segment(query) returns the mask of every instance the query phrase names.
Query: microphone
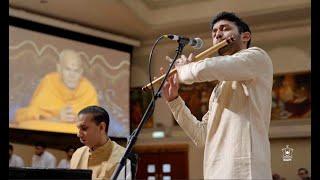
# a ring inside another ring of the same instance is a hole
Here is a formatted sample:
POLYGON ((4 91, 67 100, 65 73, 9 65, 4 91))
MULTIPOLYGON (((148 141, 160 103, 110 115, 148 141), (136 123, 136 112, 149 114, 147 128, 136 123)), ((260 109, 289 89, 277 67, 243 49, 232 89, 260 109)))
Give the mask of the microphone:
POLYGON ((203 46, 203 42, 202 39, 198 38, 189 38, 185 37, 172 34, 167 34, 169 35, 165 35, 163 36, 169 39, 174 40, 175 40, 181 43, 187 44, 191 46, 195 49, 199 49, 203 46))

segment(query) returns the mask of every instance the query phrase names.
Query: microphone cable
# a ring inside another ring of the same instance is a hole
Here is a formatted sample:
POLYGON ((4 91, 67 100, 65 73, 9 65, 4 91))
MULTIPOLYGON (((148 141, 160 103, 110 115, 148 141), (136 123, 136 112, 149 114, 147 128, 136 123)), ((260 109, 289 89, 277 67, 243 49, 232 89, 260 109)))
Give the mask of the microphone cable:
POLYGON ((155 42, 152 47, 151 51, 149 55, 148 65, 149 81, 151 86, 152 96, 152 101, 154 101, 154 96, 155 94, 153 85, 152 80, 153 82, 152 78, 151 65, 152 60, 153 52, 156 46, 159 42, 161 39, 162 41, 162 39, 167 37, 167 35, 163 35, 159 37, 155 42))

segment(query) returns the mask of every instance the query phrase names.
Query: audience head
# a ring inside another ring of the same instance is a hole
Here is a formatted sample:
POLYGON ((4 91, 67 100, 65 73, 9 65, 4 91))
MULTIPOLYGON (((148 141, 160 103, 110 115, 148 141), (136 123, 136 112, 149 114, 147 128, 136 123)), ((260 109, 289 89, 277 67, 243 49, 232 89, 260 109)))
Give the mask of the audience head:
POLYGON ((280 175, 276 173, 273 173, 272 176, 272 180, 280 180, 280 175))
POLYGON ((302 179, 300 180, 305 180, 309 179, 308 170, 305 168, 299 168, 297 172, 298 176, 302 179))
POLYGON ((41 156, 44 152, 47 147, 47 145, 45 143, 41 142, 37 142, 34 144, 35 148, 35 154, 39 156, 41 156))
POLYGON ((65 151, 67 155, 67 158, 70 160, 71 159, 74 152, 75 152, 76 148, 75 148, 72 146, 67 146, 67 149, 66 147, 65 151))

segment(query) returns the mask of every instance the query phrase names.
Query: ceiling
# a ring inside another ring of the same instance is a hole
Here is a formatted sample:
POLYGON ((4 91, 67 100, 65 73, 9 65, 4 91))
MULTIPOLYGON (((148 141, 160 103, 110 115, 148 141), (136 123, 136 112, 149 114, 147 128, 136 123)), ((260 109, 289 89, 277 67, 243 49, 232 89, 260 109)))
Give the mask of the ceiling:
POLYGON ((143 42, 153 39, 161 34, 171 33, 178 34, 193 34, 201 32, 207 32, 209 28, 209 22, 213 15, 221 11, 232 11, 239 15, 251 25, 253 31, 262 31, 275 28, 310 24, 311 4, 310 0, 245 0, 238 1, 230 0, 69 0, 65 1, 61 0, 9 0, 9 7, 22 10, 84 26, 139 40, 143 42))

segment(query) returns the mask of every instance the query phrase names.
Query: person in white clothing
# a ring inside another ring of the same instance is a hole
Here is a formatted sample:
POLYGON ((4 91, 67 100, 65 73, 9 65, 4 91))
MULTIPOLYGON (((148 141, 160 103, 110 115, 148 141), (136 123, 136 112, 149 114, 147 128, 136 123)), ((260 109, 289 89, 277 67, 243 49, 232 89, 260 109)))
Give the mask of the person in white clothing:
MULTIPOLYGON (((211 33, 213 45, 232 37, 236 39, 228 45, 218 50, 218 56, 204 59, 196 62, 192 62, 192 54, 187 58, 183 55, 177 61, 176 67, 177 73, 169 77, 162 90, 162 93, 177 122, 191 139, 196 146, 204 147, 203 174, 205 179, 272 179, 270 145, 268 137, 271 112, 272 89, 273 75, 273 68, 271 60, 269 56, 263 49, 256 47, 250 47, 251 36, 251 32, 248 25, 233 13, 227 12, 221 12, 214 17, 211 23, 211 33), (205 82, 219 80, 218 85, 213 89, 209 102, 209 111, 203 116, 202 120, 197 120, 187 107, 178 92, 179 86, 179 82, 187 84, 191 84, 197 82, 205 82)), ((168 56, 167 60, 172 60, 168 56)))
POLYGON ((66 156, 66 158, 61 160, 58 165, 57 168, 61 168, 68 169, 70 168, 70 161, 72 157, 72 156, 76 149, 74 147, 70 146, 68 146, 65 150, 67 158, 66 156))
POLYGON ((50 153, 51 152, 46 151, 46 144, 44 143, 39 142, 35 144, 35 153, 32 158, 32 167, 35 168, 40 168, 38 169, 47 168, 55 168, 56 166, 56 160, 55 156, 50 153))
POLYGON ((24 167, 24 163, 23 159, 19 156, 13 153, 13 147, 10 143, 9 146, 9 167, 24 167))

